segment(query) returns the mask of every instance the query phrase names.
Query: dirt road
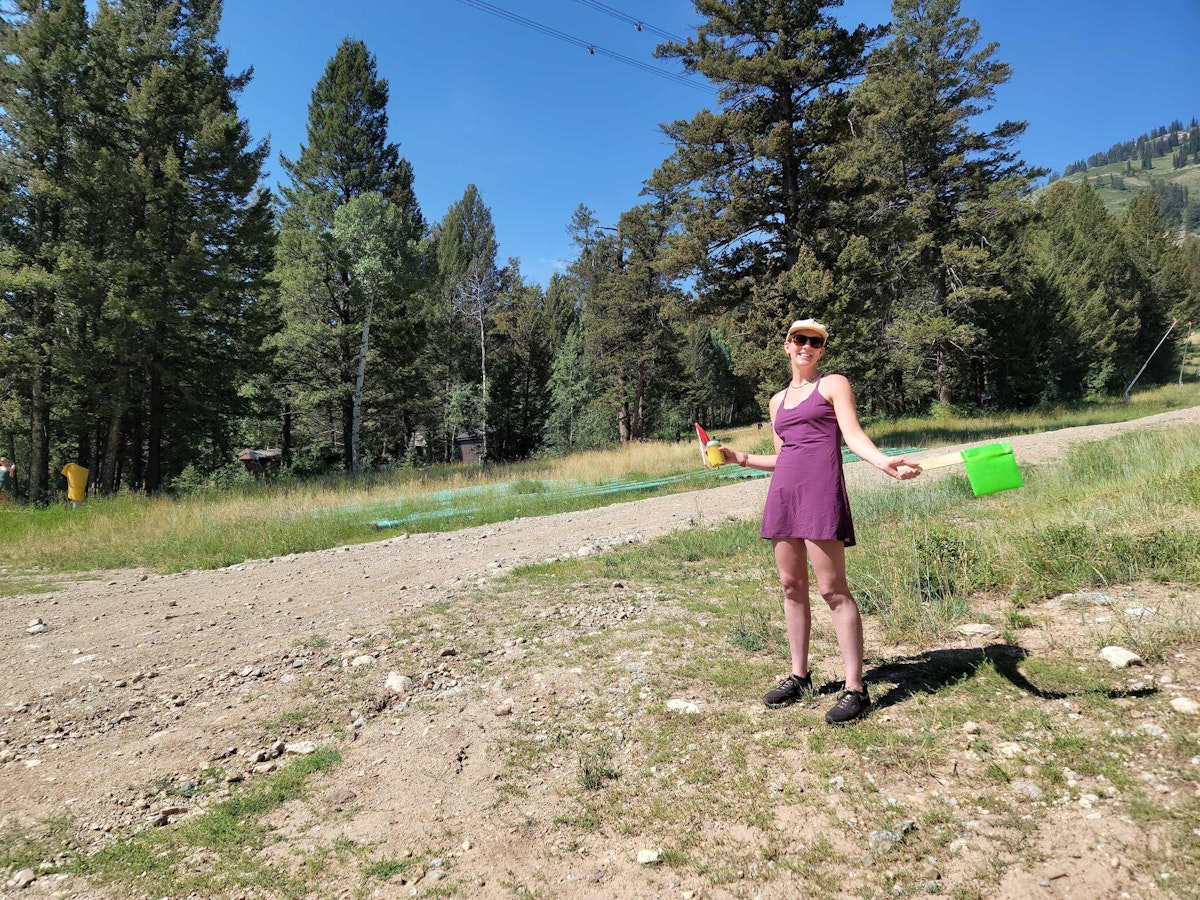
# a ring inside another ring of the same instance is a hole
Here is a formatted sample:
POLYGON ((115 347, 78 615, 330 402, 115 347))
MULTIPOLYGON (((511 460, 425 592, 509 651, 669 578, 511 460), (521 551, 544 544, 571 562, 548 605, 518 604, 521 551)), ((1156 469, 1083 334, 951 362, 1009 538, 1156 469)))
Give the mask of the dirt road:
MULTIPOLYGON (((5 825, 24 824, 67 813, 98 836, 132 830, 157 810, 155 783, 186 778, 221 759, 244 760, 248 750, 282 729, 277 718, 340 671, 374 671, 362 684, 381 685, 386 669, 387 626, 416 609, 450 600, 468 603, 495 577, 522 563, 598 552, 621 543, 645 541, 676 529, 759 515, 766 489, 766 478, 698 492, 661 497, 543 518, 520 520, 448 533, 395 538, 358 546, 250 562, 215 571, 197 571, 165 576, 136 571, 107 572, 65 582, 52 593, 11 598, 0 606, 0 805, 5 825)), ((1074 443, 1097 440, 1130 430, 1200 423, 1200 406, 1121 424, 1076 428, 1010 439, 1021 462, 1037 464, 1059 459, 1074 443)), ((846 467, 851 492, 888 480, 860 462, 846 467)), ((366 687, 357 694, 359 705, 386 703, 366 687)), ((920 490, 920 478, 896 489, 920 490)))

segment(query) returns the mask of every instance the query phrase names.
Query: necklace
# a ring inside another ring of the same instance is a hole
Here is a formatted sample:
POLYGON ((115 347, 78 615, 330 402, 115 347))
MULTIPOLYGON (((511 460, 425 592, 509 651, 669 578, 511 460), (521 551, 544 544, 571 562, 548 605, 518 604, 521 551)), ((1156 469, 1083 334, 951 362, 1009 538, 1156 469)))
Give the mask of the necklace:
POLYGON ((819 380, 820 376, 819 374, 817 377, 811 380, 802 382, 801 384, 789 384, 787 389, 800 389, 806 386, 815 384, 819 380))

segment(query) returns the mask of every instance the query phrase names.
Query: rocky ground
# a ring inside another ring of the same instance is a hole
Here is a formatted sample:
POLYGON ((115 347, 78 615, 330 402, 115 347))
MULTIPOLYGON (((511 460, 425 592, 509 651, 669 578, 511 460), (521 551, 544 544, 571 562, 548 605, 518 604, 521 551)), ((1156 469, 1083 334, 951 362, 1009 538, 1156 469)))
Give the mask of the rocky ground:
MULTIPOLYGON (((657 852, 638 835, 584 837, 566 848, 553 819, 579 778, 577 762, 552 735, 567 706, 573 726, 586 734, 589 709, 609 731, 621 729, 620 692, 635 689, 643 657, 622 648, 609 693, 587 655, 567 647, 555 658, 556 634, 614 633, 641 620, 661 621, 679 613, 637 583, 564 596, 493 592, 498 578, 526 562, 590 556, 672 531, 759 514, 767 484, 762 480, 592 510, 244 563, 224 569, 166 575, 135 571, 105 572, 65 580, 49 593, 10 598, 0 607, 0 827, 12 830, 62 820, 79 848, 99 848, 137 831, 182 822, 319 746, 336 744, 344 760, 331 774, 317 776, 315 800, 285 805, 270 816, 279 836, 267 853, 286 868, 342 839, 398 859, 420 856, 419 870, 388 880, 324 880, 313 896, 402 896, 438 890, 441 872, 454 871, 453 893, 504 896, 522 893, 582 896, 794 896, 794 882, 745 874, 742 881, 677 875, 668 866, 638 865, 638 851, 657 852), (510 801, 513 747, 528 744, 539 761, 517 799, 510 801)), ((1015 868, 998 881, 1001 896, 1149 896, 1166 888, 1128 862, 1143 840, 1132 820, 1101 814, 1115 800, 1103 782, 1079 776, 1061 798, 1039 797, 1051 810, 1031 838, 1040 849, 1038 866, 1015 868)), ((1011 439, 1021 462, 1051 462, 1073 444, 1129 430, 1200 422, 1199 408, 1123 424, 1072 429, 1011 439)), ((1026 649, 1075 647, 1103 614, 1077 602, 1039 610, 1026 649)), ((1168 715, 1167 700, 1200 698, 1195 660, 1180 658, 1133 678, 1166 691, 1153 716, 1168 715)), ((11 884, 28 896, 120 897, 128 892, 34 870, 11 884)), ((1195 786, 1153 755, 1168 733, 1152 716, 1143 727, 1146 784, 1185 794, 1195 786)), ((955 772, 897 773, 918 808, 946 802, 955 772)), ((983 815, 965 820, 962 852, 987 853, 1016 832, 997 829, 983 815)), ((1191 602, 1194 595, 1155 596, 1158 586, 1142 585, 1106 602, 1124 609, 1191 602)), ((956 764, 966 771, 984 766, 967 728, 956 764)), ((885 477, 859 462, 846 468, 852 491, 885 477)), ((931 873, 945 885, 973 870, 962 862, 931 873)), ((841 787, 808 772, 809 790, 836 791, 841 787)), ((966 636, 949 650, 985 646, 987 636, 966 636)), ((1074 716, 1069 699, 1032 698, 1074 716)), ((1006 791, 1043 790, 1014 778, 1006 791)), ((265 896, 271 891, 252 887, 229 895, 265 896)), ((712 705, 713 698, 682 698, 681 702, 712 705)), ((752 697, 737 707, 757 716, 752 697)), ((751 842, 735 832, 722 839, 751 842)))

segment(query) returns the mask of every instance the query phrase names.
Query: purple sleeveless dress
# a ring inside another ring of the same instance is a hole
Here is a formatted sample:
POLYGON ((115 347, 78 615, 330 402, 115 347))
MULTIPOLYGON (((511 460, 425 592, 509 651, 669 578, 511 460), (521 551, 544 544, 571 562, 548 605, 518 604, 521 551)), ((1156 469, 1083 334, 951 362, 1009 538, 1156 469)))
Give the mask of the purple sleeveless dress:
POLYGON ((773 427, 783 442, 771 478, 764 510, 761 535, 764 539, 785 538, 801 538, 813 540, 841 540, 847 548, 855 544, 854 530, 842 466, 841 450, 842 438, 833 406, 819 393, 819 379, 811 394, 790 410, 780 403, 773 427))

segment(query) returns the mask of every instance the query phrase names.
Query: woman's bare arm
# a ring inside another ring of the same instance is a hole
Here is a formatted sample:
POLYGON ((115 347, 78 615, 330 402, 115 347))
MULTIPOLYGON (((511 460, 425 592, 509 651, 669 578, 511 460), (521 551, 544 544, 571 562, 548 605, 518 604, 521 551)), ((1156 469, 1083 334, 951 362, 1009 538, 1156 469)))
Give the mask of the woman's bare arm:
POLYGON ((920 474, 917 464, 900 457, 889 457, 881 452, 862 429, 858 419, 852 389, 847 379, 840 375, 828 375, 821 379, 818 388, 833 407, 843 439, 849 449, 861 458, 892 477, 901 480, 912 478, 920 474))

